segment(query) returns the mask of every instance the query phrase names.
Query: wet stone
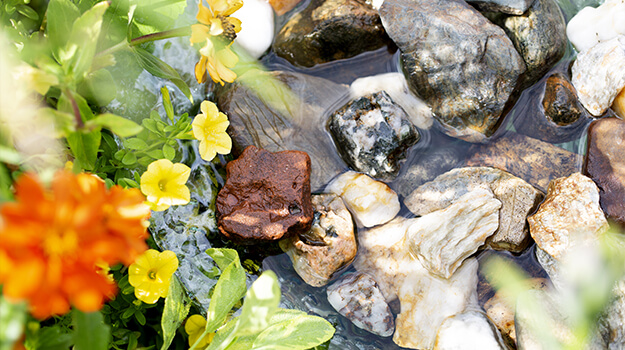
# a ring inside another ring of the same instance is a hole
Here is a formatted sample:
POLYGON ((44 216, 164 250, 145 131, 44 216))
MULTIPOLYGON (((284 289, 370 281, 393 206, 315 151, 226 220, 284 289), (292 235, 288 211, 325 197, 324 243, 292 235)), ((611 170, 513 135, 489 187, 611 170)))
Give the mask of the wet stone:
POLYGON ((479 9, 483 11, 490 11, 516 15, 521 15, 526 12, 531 5, 535 0, 469 0, 468 3, 475 6, 479 9))
POLYGON ((469 348, 466 344, 470 344, 470 348, 477 349, 492 350, 502 350, 506 349, 501 335, 498 330, 486 316, 483 312, 475 310, 468 310, 450 317, 446 319, 440 327, 438 331, 435 344, 433 350, 460 350, 469 348))
POLYGON ((364 273, 357 272, 347 275, 327 288, 327 295, 329 303, 342 315, 349 319, 355 325, 360 328, 377 335, 385 337, 391 336, 395 329, 394 317, 377 284, 372 277, 364 273))
POLYGON ((565 75, 561 73, 557 73, 550 76, 546 81, 545 91, 542 104, 545 115, 554 123, 561 126, 569 125, 577 121, 583 113, 578 103, 577 94, 573 86, 565 75))
POLYGON ((307 67, 340 59, 352 57, 364 52, 374 50, 385 46, 389 41, 382 26, 378 12, 363 0, 312 0, 306 8, 289 19, 274 40, 273 49, 277 55, 296 65, 307 67))
POLYGON ((328 122, 328 127, 335 141, 339 152, 347 164, 353 169, 367 174, 375 178, 388 179, 394 178, 399 171, 399 161, 405 158, 405 150, 419 141, 420 136, 417 130, 409 120, 407 114, 401 107, 394 103, 386 92, 382 91, 353 100, 332 114, 328 122))
POLYGON ((245 244, 251 244, 256 242, 277 240, 285 236, 302 233, 309 230, 313 219, 313 210, 311 202, 310 179, 310 159, 304 151, 286 151, 273 153, 250 146, 243 151, 239 158, 228 163, 226 167, 227 176, 225 184, 218 194, 216 202, 218 225, 220 232, 227 237, 245 244))
POLYGON ((289 256, 298 275, 308 284, 315 287, 326 285, 336 271, 348 265, 356 257, 357 247, 354 232, 355 228, 350 214, 340 197, 333 194, 312 195, 312 203, 314 212, 312 225, 309 231, 279 241, 280 246, 289 256))
POLYGON ((385 29, 401 51, 402 67, 411 89, 424 99, 448 135, 472 142, 480 142, 493 133, 507 101, 514 88, 519 75, 525 71, 525 64, 502 29, 489 21, 474 8, 460 0, 386 0, 380 9, 380 14, 385 29))
POLYGON ((560 177, 567 176, 580 170, 584 159, 579 155, 545 142, 512 132, 507 133, 485 145, 473 145, 469 151, 469 157, 465 162, 465 166, 488 166, 501 169, 521 178, 540 190, 545 192, 551 180, 560 177))
POLYGON ((608 217, 621 225, 625 226, 625 128, 625 121, 615 118, 602 118, 592 123, 589 129, 588 136, 588 147, 586 169, 586 173, 599 186, 600 203, 603 210, 608 217))

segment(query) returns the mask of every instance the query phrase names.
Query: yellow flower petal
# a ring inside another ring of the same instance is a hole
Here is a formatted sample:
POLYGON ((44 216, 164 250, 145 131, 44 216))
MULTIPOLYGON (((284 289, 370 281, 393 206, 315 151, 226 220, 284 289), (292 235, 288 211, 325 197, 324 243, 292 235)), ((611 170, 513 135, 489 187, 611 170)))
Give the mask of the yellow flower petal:
POLYGON ((200 0, 198 4, 198 13, 196 17, 199 22, 206 25, 209 25, 210 21, 214 17, 210 9, 207 8, 203 5, 202 0, 200 0))
POLYGON ((178 269, 178 260, 175 254, 171 251, 160 252, 150 249, 137 258, 135 262, 129 268, 129 282, 135 289, 135 295, 138 299, 150 304, 155 303, 159 297, 166 297, 168 292, 170 281, 173 274, 178 269))
POLYGON ((202 56, 200 60, 195 66, 195 74, 197 82, 200 84, 204 83, 207 79, 207 70, 206 66, 207 62, 207 58, 203 56, 202 56))
POLYGON ((242 23, 239 19, 232 17, 228 17, 227 20, 234 26, 234 30, 236 34, 237 33, 240 32, 242 23))
POLYGON ((182 205, 187 204, 190 200, 190 190, 185 186, 190 174, 190 167, 180 163, 174 164, 170 161, 166 159, 161 159, 151 163, 148 167, 147 171, 141 176, 140 186, 141 190, 147 198, 149 204, 153 210, 164 210, 173 205, 182 205))
POLYGON ((190 39, 191 44, 200 43, 204 42, 209 36, 210 35, 208 26, 200 24, 195 24, 191 26, 192 31, 190 39))
POLYGON ((223 33, 223 28, 221 20, 216 18, 212 18, 210 22, 210 27, 209 31, 210 35, 215 36, 217 36, 223 33))

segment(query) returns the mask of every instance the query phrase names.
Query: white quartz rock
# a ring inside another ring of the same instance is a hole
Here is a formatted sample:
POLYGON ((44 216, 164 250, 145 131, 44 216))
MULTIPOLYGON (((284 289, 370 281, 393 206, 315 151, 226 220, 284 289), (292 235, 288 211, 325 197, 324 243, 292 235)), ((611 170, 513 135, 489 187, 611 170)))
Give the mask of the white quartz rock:
POLYGON ((413 94, 409 89, 405 78, 402 73, 395 72, 393 73, 388 73, 356 79, 350 86, 350 94, 353 99, 384 90, 389 95, 394 102, 401 106, 408 115, 411 122, 417 127, 423 129, 429 129, 433 123, 433 117, 430 109, 425 102, 413 94))
POLYGON ((401 311, 396 320, 396 330, 392 340, 400 346, 417 349, 432 349, 439 328, 446 318, 457 314, 463 311, 468 307, 477 307, 477 277, 478 262, 474 257, 466 260, 460 268, 448 279, 441 279, 426 272, 409 274, 400 288, 398 294, 400 301, 401 311))
POLYGON ((485 240, 497 230, 499 223, 499 210, 501 206, 501 202, 495 198, 490 189, 478 188, 463 195, 446 208, 432 212, 417 219, 408 229, 408 239, 411 251, 417 256, 423 265, 432 273, 444 278, 449 278, 463 261, 466 258, 477 251, 478 247, 484 244, 485 240))
POLYGON ((498 330, 489 320, 483 312, 475 310, 470 310, 450 317, 445 320, 439 329, 434 347, 434 350, 502 350, 506 349, 501 336, 498 330))
POLYGON ((596 44, 610 40, 620 35, 625 35, 625 0, 608 0, 600 6, 596 8, 590 7, 585 7, 574 16, 569 22, 567 26, 567 36, 571 42, 579 52, 583 52, 589 49, 596 44))
POLYGON ((383 182, 377 181, 366 175, 351 171, 349 171, 340 175, 331 182, 326 188, 326 192, 330 192, 340 196, 354 217, 359 226, 370 227, 386 223, 395 217, 400 209, 400 205, 397 194, 383 182))
POLYGON ((587 110, 595 116, 600 116, 611 106, 615 98, 625 86, 625 35, 621 35, 608 41, 602 42, 579 54, 572 67, 572 83, 577 91, 579 100, 587 110))
POLYGON ((235 42, 245 49, 253 58, 259 58, 271 46, 274 35, 274 19, 273 10, 270 4, 263 0, 245 0, 242 7, 231 16, 242 21, 241 30, 237 35, 235 42))

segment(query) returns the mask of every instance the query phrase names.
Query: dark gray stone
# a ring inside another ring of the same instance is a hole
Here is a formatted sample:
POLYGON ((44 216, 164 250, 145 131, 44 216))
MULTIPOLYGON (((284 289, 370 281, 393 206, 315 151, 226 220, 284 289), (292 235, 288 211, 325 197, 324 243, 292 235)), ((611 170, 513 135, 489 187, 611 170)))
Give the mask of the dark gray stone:
POLYGON ((355 56, 363 52, 377 49, 389 43, 377 11, 364 1, 358 0, 312 0, 308 7, 292 17, 279 32, 274 41, 273 49, 277 55, 286 59, 296 65, 308 67, 331 61, 355 56))
POLYGON ((578 120, 582 114, 582 109, 578 102, 575 89, 566 76, 561 73, 556 73, 547 78, 542 103, 545 114, 555 124, 562 126, 570 125, 578 120))
POLYGON ((339 152, 347 164, 354 170, 365 173, 375 178, 390 179, 395 177, 399 170, 399 161, 405 158, 405 150, 416 143, 420 138, 418 131, 410 122, 406 113, 400 106, 395 104, 386 92, 383 91, 361 97, 348 103, 330 116, 328 126, 337 146, 339 152))
POLYGON ((558 61, 562 58, 565 52, 567 43, 566 30, 566 22, 555 0, 536 0, 523 16, 511 16, 505 19, 503 26, 506 32, 523 58, 528 69, 523 77, 523 84, 530 85, 541 77, 558 61))
POLYGON ((516 15, 521 15, 527 11, 527 10, 532 4, 535 0, 468 0, 467 2, 475 6, 479 9, 485 11, 490 11, 516 15))
POLYGON ((272 152, 287 150, 299 150, 308 153, 311 159, 311 191, 322 190, 332 178, 345 170, 345 165, 335 150, 331 138, 325 131, 325 117, 324 112, 347 96, 349 90, 346 86, 333 83, 325 79, 292 72, 249 72, 241 76, 237 82, 228 85, 216 91, 216 101, 221 111, 228 115, 230 123, 228 131, 233 141, 233 153, 236 157, 247 146, 254 145, 272 152))
POLYGON ((474 8, 460 0, 386 0, 380 9, 380 16, 387 32, 400 49, 403 69, 411 88, 427 102, 436 118, 440 121, 448 135, 474 142, 480 142, 493 133, 507 101, 514 88, 519 75, 525 71, 525 64, 502 29, 490 22, 474 8))

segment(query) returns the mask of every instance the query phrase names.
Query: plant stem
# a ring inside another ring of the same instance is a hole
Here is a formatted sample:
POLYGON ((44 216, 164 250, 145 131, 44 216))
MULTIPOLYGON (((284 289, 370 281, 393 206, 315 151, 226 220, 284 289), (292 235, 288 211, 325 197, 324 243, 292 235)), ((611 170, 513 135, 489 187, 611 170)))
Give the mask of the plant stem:
POLYGON ((174 29, 145 35, 133 39, 129 42, 125 39, 119 43, 100 52, 95 55, 97 56, 102 56, 114 53, 123 49, 149 42, 170 38, 186 36, 190 35, 190 27, 182 27, 174 29))
POLYGON ((74 115, 78 128, 82 128, 84 127, 84 123, 81 116, 79 107, 78 107, 77 103, 69 89, 65 89, 65 93, 68 97, 72 105, 74 115))

